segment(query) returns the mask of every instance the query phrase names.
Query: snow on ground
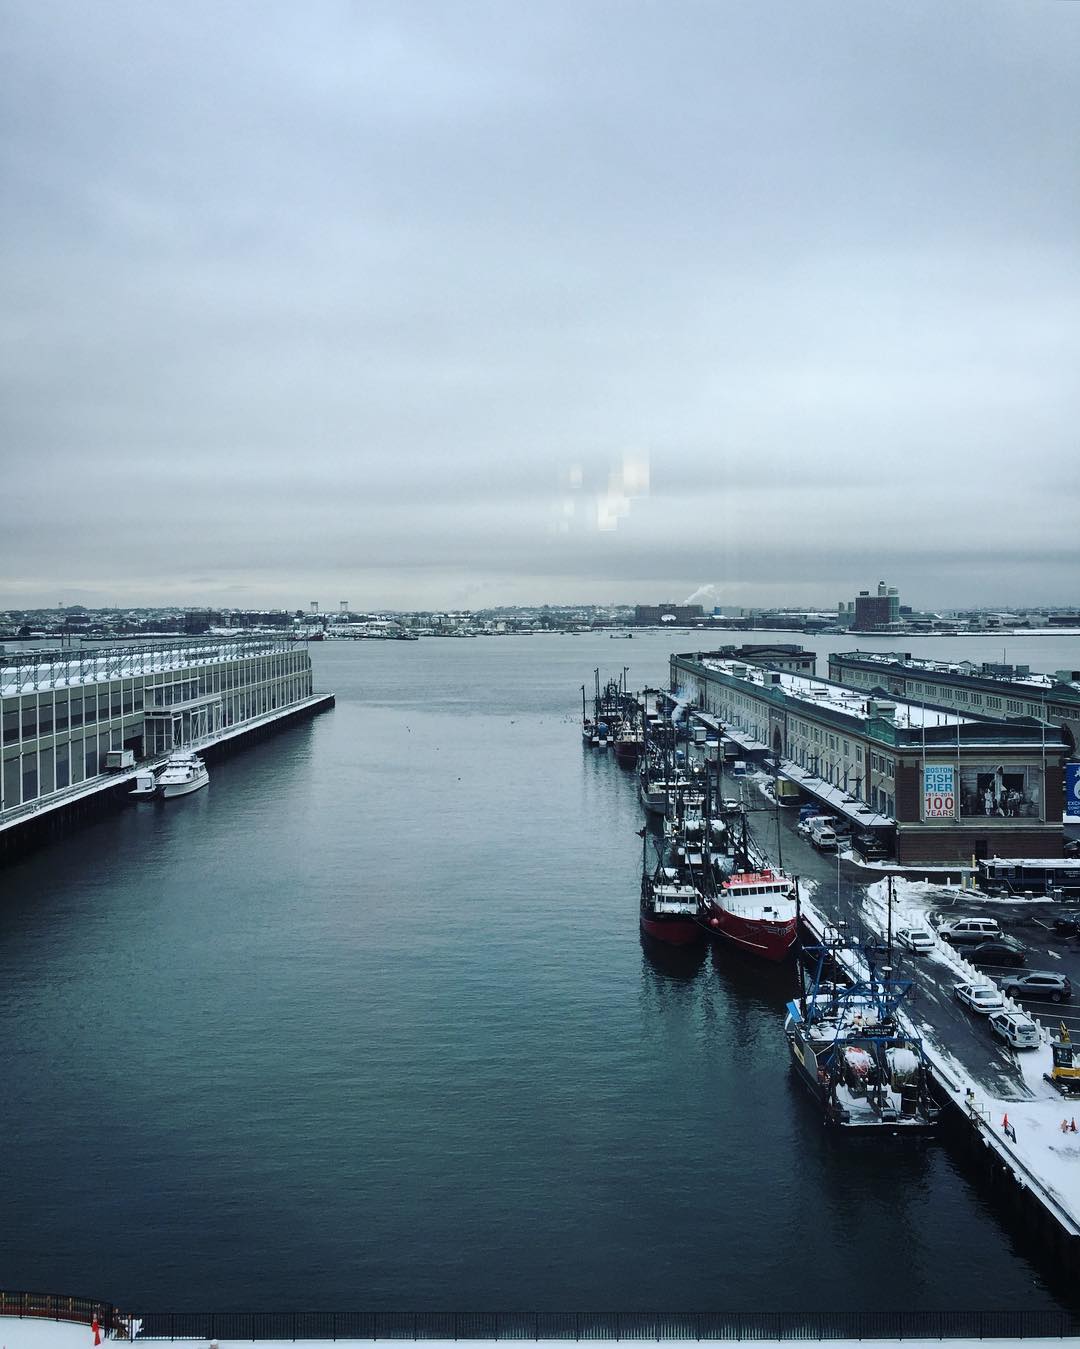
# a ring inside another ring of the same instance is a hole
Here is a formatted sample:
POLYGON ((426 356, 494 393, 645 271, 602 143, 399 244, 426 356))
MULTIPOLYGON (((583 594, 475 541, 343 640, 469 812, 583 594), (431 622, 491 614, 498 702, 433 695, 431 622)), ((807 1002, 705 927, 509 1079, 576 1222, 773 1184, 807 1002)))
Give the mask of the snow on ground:
MULTIPOLYGON (((0 1318, 0 1349, 92 1349, 93 1337, 89 1327, 56 1322, 0 1318)), ((878 1349, 942 1349, 943 1342, 951 1349, 1009 1349, 1017 1343, 1015 1339, 920 1339, 876 1339, 871 1342, 878 1349)), ((495 1340, 459 1340, 455 1341, 420 1341, 436 1349, 490 1349, 495 1340)), ((370 1345, 373 1341, 340 1340, 334 1341, 298 1340, 307 1349, 347 1349, 351 1346, 370 1345)), ((280 1349, 284 1341, 234 1341, 220 1340, 220 1349, 280 1349)), ((837 1339, 824 1342, 832 1349, 866 1349, 867 1341, 837 1339)), ((790 1349, 791 1342, 754 1338, 755 1349, 790 1349)), ((1080 1349, 1080 1338, 1059 1337, 1030 1342, 1053 1344, 1080 1349)), ((567 1340, 524 1341, 536 1345, 538 1349, 566 1349, 567 1340)), ((209 1341, 202 1339, 167 1342, 207 1349, 209 1341)), ((653 1343, 686 1345, 686 1341, 660 1340, 653 1343)), ((146 1341, 146 1343, 163 1343, 167 1341, 146 1341)), ((803 1344, 815 1342, 804 1339, 803 1344)))
MULTIPOLYGON (((927 1023, 918 1026, 928 1053, 958 1082, 976 1088, 973 1102, 996 1139, 1021 1165, 1015 1168, 1028 1185, 1036 1180, 1080 1225, 1080 1103, 1063 1098, 1042 1076, 1052 1068, 1052 1056, 1048 1043, 1029 1051, 1013 1051, 1030 1100, 987 1091, 983 1085, 972 1079, 972 1073, 943 1046, 934 1027, 927 1023), (1006 1117, 1016 1139, 1006 1135, 1003 1125, 1006 1117), (1075 1117, 1077 1132, 1070 1130, 1075 1117)), ((894 881, 893 928, 916 925, 930 927, 927 914, 962 892, 955 888, 898 879, 894 881)), ((972 969, 950 946, 938 940, 934 950, 922 958, 943 965, 942 978, 953 977, 957 982, 971 978, 972 969)), ((863 904, 864 915, 878 931, 885 932, 887 920, 888 886, 883 880, 868 887, 863 904)), ((977 974, 978 979, 988 981, 985 975, 977 974)))

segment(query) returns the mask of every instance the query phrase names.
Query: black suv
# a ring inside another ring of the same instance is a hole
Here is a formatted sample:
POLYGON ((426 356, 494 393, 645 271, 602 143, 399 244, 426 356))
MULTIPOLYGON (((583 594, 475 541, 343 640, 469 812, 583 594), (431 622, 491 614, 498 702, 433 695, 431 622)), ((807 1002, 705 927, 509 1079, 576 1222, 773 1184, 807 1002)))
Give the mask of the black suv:
POLYGON ((970 947, 965 948, 964 953, 966 959, 975 964, 1019 966, 1026 964, 1026 951, 1023 945, 1013 937, 1006 935, 989 938, 970 947))
POLYGON ((1068 911, 1062 913, 1054 920, 1053 927, 1057 934, 1068 937, 1080 934, 1080 911, 1068 911))
POLYGON ((1070 981, 1066 976, 1047 971, 1033 971, 1022 975, 1011 976, 1000 981, 1000 986, 1004 994, 1016 998, 1046 1000, 1056 1003, 1070 1000, 1072 989, 1070 981))

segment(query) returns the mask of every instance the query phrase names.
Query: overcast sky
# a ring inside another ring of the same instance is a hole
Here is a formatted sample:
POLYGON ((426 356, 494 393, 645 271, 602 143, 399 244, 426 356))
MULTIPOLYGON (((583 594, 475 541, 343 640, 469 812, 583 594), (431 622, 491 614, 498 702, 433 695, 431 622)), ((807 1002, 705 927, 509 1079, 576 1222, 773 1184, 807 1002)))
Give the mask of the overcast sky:
POLYGON ((539 602, 683 600, 703 586, 717 603, 835 603, 885 578, 915 605, 1076 603, 1080 412, 1080 4, 1062 0, 622 0, 618 3, 293 0, 0 0, 0 510, 0 605, 72 603, 431 607, 539 602))

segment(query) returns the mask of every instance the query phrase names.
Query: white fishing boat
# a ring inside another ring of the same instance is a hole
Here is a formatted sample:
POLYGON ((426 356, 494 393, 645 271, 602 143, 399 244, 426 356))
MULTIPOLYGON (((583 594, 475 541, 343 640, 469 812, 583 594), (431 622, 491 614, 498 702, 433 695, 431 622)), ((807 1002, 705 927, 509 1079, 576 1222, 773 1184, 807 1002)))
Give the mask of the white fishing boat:
POLYGON ((193 750, 182 750, 171 753, 164 769, 158 778, 158 786, 162 797, 169 798, 187 794, 206 786, 209 780, 208 771, 204 763, 193 750))

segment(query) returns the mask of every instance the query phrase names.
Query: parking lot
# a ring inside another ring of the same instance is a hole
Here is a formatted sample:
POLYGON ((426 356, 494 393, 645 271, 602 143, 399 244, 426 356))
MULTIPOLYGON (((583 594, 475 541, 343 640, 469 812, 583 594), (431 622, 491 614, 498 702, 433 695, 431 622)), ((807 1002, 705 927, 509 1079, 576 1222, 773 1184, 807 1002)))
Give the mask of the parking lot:
MULTIPOLYGON (((1075 988, 1071 1003, 1025 999, 1020 1004, 1054 1033, 1062 1021, 1080 1045, 1080 938, 1061 936, 1053 930, 1053 919, 1064 911, 1080 910, 1080 903, 1003 900, 948 888, 925 887, 916 899, 900 885, 894 911, 894 930, 909 919, 936 927, 938 922, 967 916, 995 918, 1003 932, 1018 939, 1025 949, 1025 963, 1019 967, 981 965, 986 980, 993 980, 1039 969, 1067 975, 1075 988)), ((859 939, 884 942, 885 916, 867 902, 867 888, 883 880, 886 873, 854 864, 834 851, 820 851, 798 829, 799 811, 789 808, 775 809, 752 780, 723 774, 722 795, 740 798, 747 807, 750 828, 764 851, 787 872, 800 877, 818 909, 830 919, 844 919, 851 934, 859 939)), ((992 1096, 1020 1098, 1031 1095, 1016 1055, 1036 1051, 1013 1051, 990 1031, 986 1018, 969 1011, 954 998, 954 986, 966 978, 934 955, 915 955, 894 947, 892 963, 898 976, 914 981, 907 1005, 914 1022, 963 1065, 967 1072, 992 1096)))

